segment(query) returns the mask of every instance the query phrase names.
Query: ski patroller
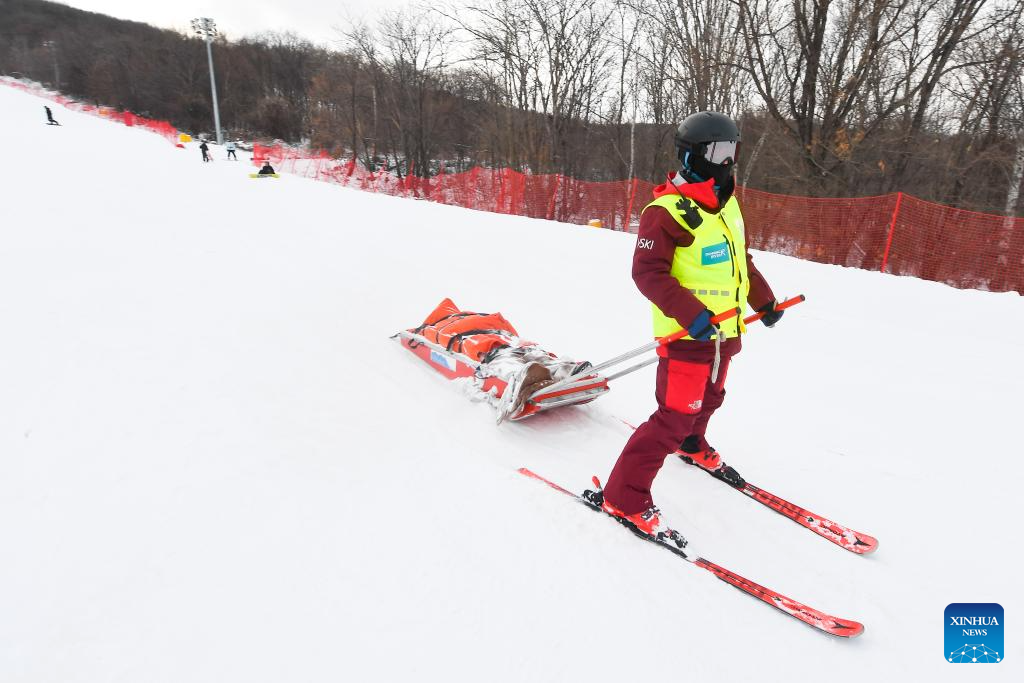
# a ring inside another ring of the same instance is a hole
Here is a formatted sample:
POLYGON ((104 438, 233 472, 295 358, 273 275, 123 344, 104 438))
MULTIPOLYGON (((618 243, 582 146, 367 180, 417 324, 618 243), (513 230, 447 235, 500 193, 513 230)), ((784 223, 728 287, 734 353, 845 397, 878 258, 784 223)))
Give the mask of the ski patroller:
MULTIPOLYGON (((726 468, 724 460, 717 472, 700 466, 684 451, 678 450, 674 453, 689 464, 696 466, 751 498, 831 542, 851 552, 858 554, 868 554, 876 550, 878 546, 877 539, 867 534, 857 531, 816 514, 752 484, 744 481, 742 486, 737 486, 721 475, 726 468)), ((778 304, 775 310, 783 310, 806 300, 802 294, 778 304)), ((744 323, 748 325, 762 318, 765 313, 759 312, 745 318, 744 323)), ((632 429, 637 427, 620 418, 621 422, 632 429)), ((637 367, 656 362, 656 358, 647 361, 637 367)))
POLYGON ((620 522, 641 538, 666 549, 690 563, 714 574, 717 578, 742 591, 774 607, 784 613, 820 631, 837 637, 848 638, 859 636, 864 630, 864 625, 858 622, 830 615, 747 579, 730 570, 702 557, 685 540, 682 547, 639 532, 624 519, 606 513, 599 507, 594 506, 583 497, 539 475, 524 467, 519 469, 519 473, 543 483, 555 490, 574 499, 588 508, 606 515, 620 522))

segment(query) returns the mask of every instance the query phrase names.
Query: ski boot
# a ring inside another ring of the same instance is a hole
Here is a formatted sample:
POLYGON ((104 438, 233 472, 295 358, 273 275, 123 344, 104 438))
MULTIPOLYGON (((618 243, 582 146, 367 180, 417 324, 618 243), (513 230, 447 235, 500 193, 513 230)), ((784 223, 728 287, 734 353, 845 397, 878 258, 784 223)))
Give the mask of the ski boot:
POLYGON ((747 485, 745 481, 734 468, 725 464, 719 453, 700 436, 692 435, 684 439, 677 454, 685 462, 699 467, 733 487, 741 490, 747 485))
POLYGON ((653 505, 641 512, 627 515, 605 499, 599 480, 595 475, 592 479, 596 490, 585 490, 581 497, 589 505, 604 512, 618 521, 636 534, 649 540, 664 544, 674 551, 685 556, 682 552, 689 542, 678 532, 662 524, 660 509, 653 505))

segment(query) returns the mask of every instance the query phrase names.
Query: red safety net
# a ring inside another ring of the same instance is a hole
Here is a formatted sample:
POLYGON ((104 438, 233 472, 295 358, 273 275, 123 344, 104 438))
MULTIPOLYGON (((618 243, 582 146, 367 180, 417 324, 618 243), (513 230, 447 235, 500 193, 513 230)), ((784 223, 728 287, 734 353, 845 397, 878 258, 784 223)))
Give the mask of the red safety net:
MULTIPOLYGON (((743 208, 750 246, 813 261, 912 276, 945 283, 955 287, 1024 293, 1024 219, 971 212, 921 200, 902 193, 861 198, 812 198, 774 194, 741 187, 737 193, 743 208)), ((636 232, 640 212, 651 199, 654 185, 645 181, 589 182, 557 175, 528 175, 509 169, 474 168, 466 172, 438 175, 430 178, 369 171, 354 160, 338 161, 321 152, 314 154, 283 145, 255 145, 254 161, 269 160, 281 171, 376 192, 420 198, 473 209, 583 224, 599 221, 604 228, 636 232)))
POLYGON ((54 102, 70 110, 103 117, 130 127, 140 127, 163 136, 173 143, 178 143, 179 130, 167 121, 155 120, 140 116, 133 113, 100 106, 81 103, 56 92, 49 90, 34 82, 25 82, 10 78, 0 78, 0 84, 5 85, 54 102))
MULTIPOLYGON (((945 283, 955 287, 1024 293, 1024 219, 967 211, 921 200, 902 193, 873 197, 847 198, 812 198, 774 194, 741 187, 737 193, 744 210, 748 241, 752 247, 814 261, 912 276, 945 283)), ((254 145, 254 162, 269 160, 282 171, 375 192, 420 198, 473 209, 581 224, 598 224, 607 229, 635 232, 642 209, 650 201, 653 184, 644 181, 590 182, 559 175, 530 175, 507 169, 474 168, 463 173, 444 173, 428 178, 368 170, 354 160, 340 161, 326 154, 283 145, 254 145)), ((169 122, 145 118, 129 112, 80 103, 34 83, 0 77, 0 83, 58 103, 66 108, 100 116, 134 127, 142 127, 177 143, 179 131, 169 122)))

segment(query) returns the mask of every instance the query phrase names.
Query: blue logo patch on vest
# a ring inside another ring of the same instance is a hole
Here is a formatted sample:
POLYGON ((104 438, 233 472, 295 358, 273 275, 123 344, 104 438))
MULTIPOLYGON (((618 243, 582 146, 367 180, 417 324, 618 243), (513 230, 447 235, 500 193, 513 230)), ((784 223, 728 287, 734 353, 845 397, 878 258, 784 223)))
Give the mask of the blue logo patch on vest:
POLYGON ((729 246, 727 242, 723 242, 718 244, 708 246, 703 248, 701 254, 701 265, 712 265, 730 261, 729 246))

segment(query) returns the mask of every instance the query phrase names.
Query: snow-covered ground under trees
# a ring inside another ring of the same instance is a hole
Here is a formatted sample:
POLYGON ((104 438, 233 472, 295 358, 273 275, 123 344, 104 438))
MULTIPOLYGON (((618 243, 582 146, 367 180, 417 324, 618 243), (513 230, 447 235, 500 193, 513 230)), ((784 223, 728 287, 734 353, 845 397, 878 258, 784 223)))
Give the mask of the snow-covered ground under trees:
POLYGON ((158 136, 52 106, 62 127, 44 126, 43 99, 0 86, 5 152, 0 170, 0 682, 29 682, 600 681, 1021 680, 1024 650, 1021 573, 1021 388, 1024 383, 1024 299, 758 253, 756 259, 779 295, 808 295, 774 330, 754 326, 729 374, 729 398, 711 427, 712 443, 752 482, 881 540, 873 557, 849 554, 676 460, 665 463, 654 496, 667 519, 710 559, 817 608, 865 623, 866 634, 849 642, 821 635, 515 472, 523 465, 578 490, 607 475, 629 433, 653 408, 653 368, 616 381, 610 394, 591 404, 504 425, 388 337, 419 322, 445 295, 471 310, 501 310, 524 334, 557 353, 600 361, 649 340, 648 307, 629 279, 633 236, 370 194, 300 179, 250 180, 247 161, 202 163, 195 145, 179 150, 158 136), (951 602, 999 602, 1006 610, 1006 660, 982 673, 965 671, 944 661, 943 610, 951 602))

